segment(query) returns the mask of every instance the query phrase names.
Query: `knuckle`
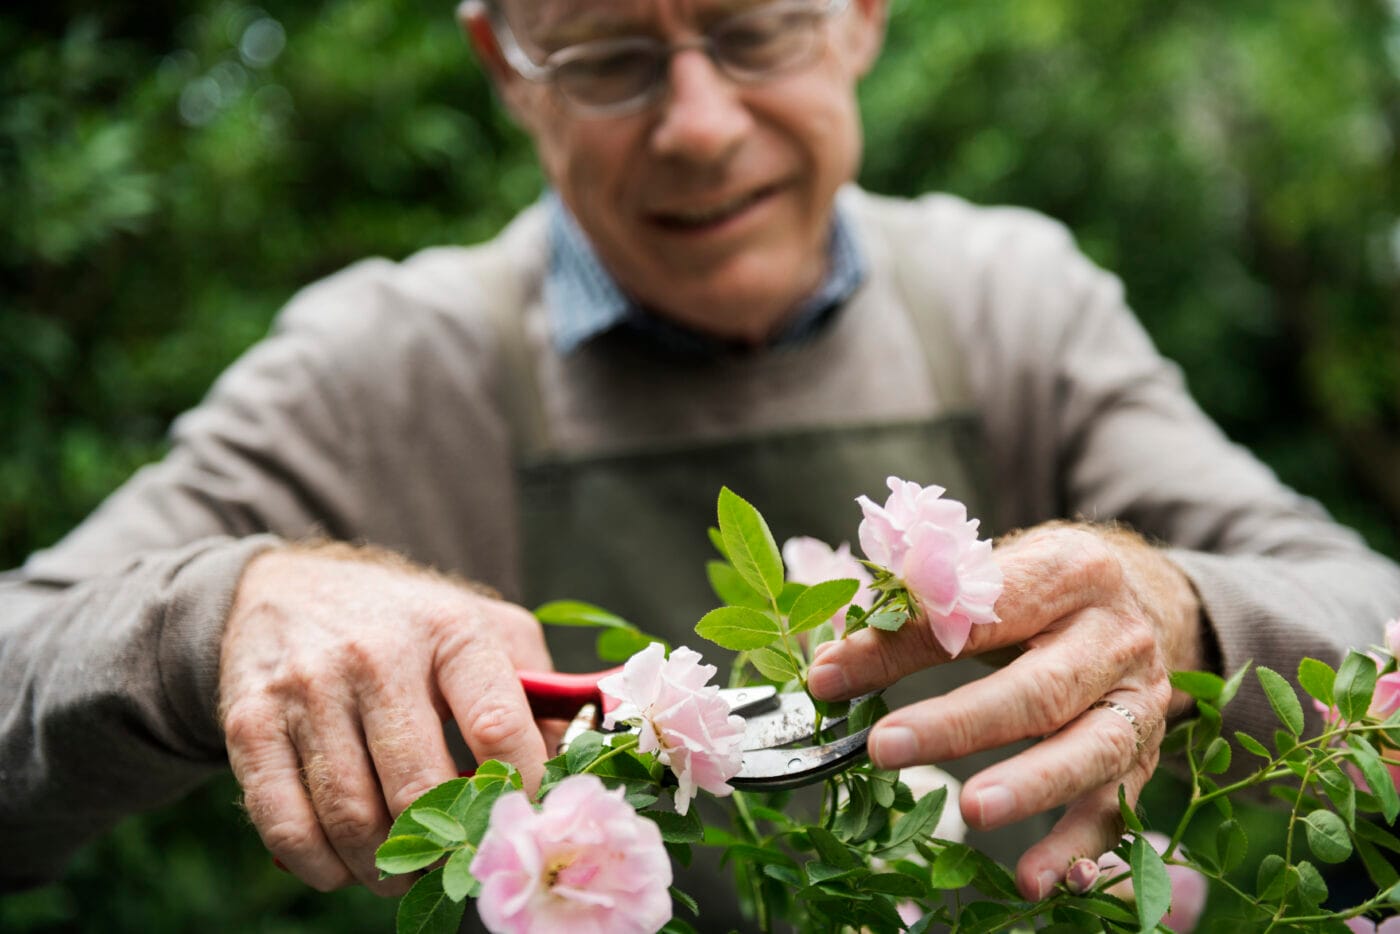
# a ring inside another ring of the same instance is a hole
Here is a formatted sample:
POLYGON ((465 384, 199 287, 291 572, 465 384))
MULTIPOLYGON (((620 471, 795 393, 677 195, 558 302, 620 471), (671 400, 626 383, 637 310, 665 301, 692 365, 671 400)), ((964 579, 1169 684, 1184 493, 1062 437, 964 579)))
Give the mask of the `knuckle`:
POLYGON ((1057 660, 1044 662, 1036 676, 1035 689, 1025 695, 1022 713, 1023 721, 1031 733, 1047 733, 1059 728, 1073 718, 1082 673, 1066 662, 1057 660))
POLYGON ((514 744, 518 739, 524 726, 520 712, 494 698, 482 697, 472 706, 466 723, 462 725, 467 736, 486 749, 501 749, 514 744))
POLYGON ((300 820, 282 820, 270 823, 265 826, 259 824, 258 813, 254 803, 250 801, 247 806, 250 816, 258 828, 264 843, 268 850, 278 857, 285 859, 311 853, 320 845, 320 835, 316 827, 308 821, 300 820))
POLYGON ((354 799, 341 799, 325 806, 321 817, 322 825, 327 836, 342 848, 358 849, 377 844, 388 830, 378 818, 378 810, 354 799))
POLYGON ((410 806, 419 798, 435 787, 439 783, 429 776, 419 775, 412 778, 400 787, 392 794, 389 803, 391 815, 395 818, 410 806))
POLYGON ((267 705, 254 701, 243 700, 231 703, 225 708, 223 725, 226 745, 234 749, 242 749, 254 746, 274 738, 278 732, 277 720, 267 705))

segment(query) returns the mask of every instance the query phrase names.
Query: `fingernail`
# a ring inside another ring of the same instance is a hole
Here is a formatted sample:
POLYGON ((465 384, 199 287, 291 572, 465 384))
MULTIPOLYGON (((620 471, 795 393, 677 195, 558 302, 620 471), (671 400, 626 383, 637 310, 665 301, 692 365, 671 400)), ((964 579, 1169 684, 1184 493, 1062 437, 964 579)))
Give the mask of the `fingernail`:
POLYGON ((870 740, 870 757, 881 769, 895 769, 914 764, 917 758, 917 740, 912 730, 906 727, 892 726, 872 733, 870 740))
POLYGON ((1060 879, 1059 875, 1053 870, 1047 870, 1040 872, 1036 878, 1036 893, 1035 900, 1042 900, 1052 894, 1060 879))
POLYGON ((1072 864, 1066 876, 1066 884, 1069 889, 1076 894, 1082 894, 1092 888, 1098 878, 1100 871, 1098 864, 1093 860, 1086 858, 1080 858, 1072 864))
POLYGON ((989 829, 1004 823, 1012 816, 1016 803, 1014 796, 1005 786, 992 786, 977 791, 975 795, 979 822, 982 829, 989 829))
POLYGON ((808 673, 808 686, 813 695, 824 698, 841 696, 845 694, 847 689, 847 682, 845 672, 840 666, 832 664, 821 664, 811 668, 808 673))

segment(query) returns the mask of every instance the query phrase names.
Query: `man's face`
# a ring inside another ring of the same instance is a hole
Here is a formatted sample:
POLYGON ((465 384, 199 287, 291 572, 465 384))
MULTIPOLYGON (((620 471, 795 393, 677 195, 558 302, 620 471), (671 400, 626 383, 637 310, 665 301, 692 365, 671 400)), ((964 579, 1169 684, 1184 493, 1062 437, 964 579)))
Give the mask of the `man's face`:
MULTIPOLYGON (((625 116, 581 116, 570 110, 551 86, 530 83, 509 71, 499 75, 506 101, 533 137, 545 171, 623 290, 641 303, 675 319, 723 337, 756 342, 771 332, 799 300, 819 285, 826 268, 826 247, 834 195, 857 171, 862 136, 854 96, 855 84, 876 55, 882 33, 883 0, 858 0, 824 24, 817 51, 806 66, 759 83, 738 84, 721 72, 703 51, 691 49, 673 55, 667 72, 668 86, 653 106, 625 116)), ((536 62, 560 48, 591 39, 646 36, 672 42, 690 40, 722 17, 754 7, 757 0, 507 0, 507 18, 523 49, 536 62)))

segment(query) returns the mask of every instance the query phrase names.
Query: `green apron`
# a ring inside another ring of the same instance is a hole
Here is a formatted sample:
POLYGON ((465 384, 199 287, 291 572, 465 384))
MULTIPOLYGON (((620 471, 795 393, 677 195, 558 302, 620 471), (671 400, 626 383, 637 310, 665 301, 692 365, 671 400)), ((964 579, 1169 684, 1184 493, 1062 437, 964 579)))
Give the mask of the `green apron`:
MULTIPOLYGON (((943 486, 975 516, 988 516, 980 436, 957 350, 941 314, 911 313, 943 411, 936 419, 817 430, 799 430, 692 444, 642 444, 596 456, 564 456, 552 444, 524 340, 519 315, 504 319, 508 371, 519 380, 510 395, 518 444, 518 488, 525 604, 530 607, 552 599, 577 599, 601 605, 674 644, 696 648, 727 677, 727 652, 700 639, 692 629, 702 615, 720 604, 707 584, 704 563, 717 557, 705 531, 716 523, 716 498, 726 485, 761 509, 779 543, 792 536, 809 535, 834 545, 855 539, 861 512, 853 500, 861 493, 883 502, 888 475, 943 486)), ((752 930, 755 925, 741 916, 728 874, 700 855, 689 872, 677 867, 677 885, 699 898, 703 908, 700 930, 752 930)), ((988 672, 977 660, 964 660, 909 676, 885 693, 892 708, 942 692, 988 672)), ((560 670, 584 671, 601 667, 593 651, 594 631, 556 628, 545 633, 560 670)), ((1013 862, 1028 843, 1047 832, 1048 820, 1028 821, 994 834, 974 834, 968 841, 1006 862, 1013 862)), ((895 279, 906 309, 920 308, 920 267, 912 249, 895 244, 895 279)), ((1005 755, 1004 751, 938 764, 962 779, 1005 755)))

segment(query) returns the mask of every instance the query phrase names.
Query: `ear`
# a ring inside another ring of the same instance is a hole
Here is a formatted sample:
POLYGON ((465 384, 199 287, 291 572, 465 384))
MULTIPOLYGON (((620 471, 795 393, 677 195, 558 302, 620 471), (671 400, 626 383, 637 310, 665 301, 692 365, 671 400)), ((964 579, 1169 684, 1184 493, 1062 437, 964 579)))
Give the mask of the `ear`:
POLYGON ((849 14, 851 21, 848 32, 848 43, 857 77, 863 77, 873 66, 883 45, 888 9, 887 0, 852 0, 849 14))

